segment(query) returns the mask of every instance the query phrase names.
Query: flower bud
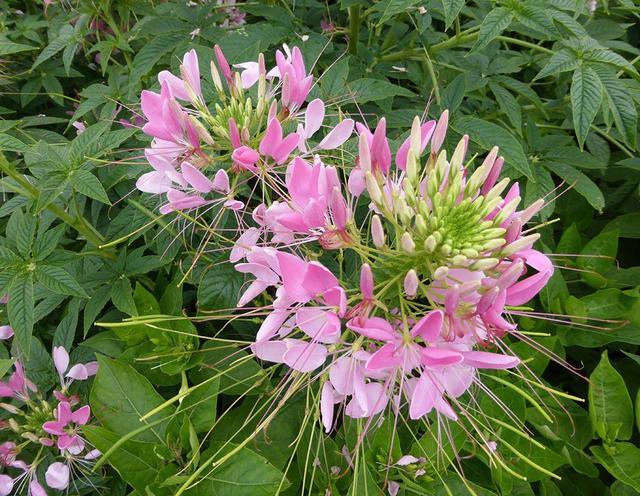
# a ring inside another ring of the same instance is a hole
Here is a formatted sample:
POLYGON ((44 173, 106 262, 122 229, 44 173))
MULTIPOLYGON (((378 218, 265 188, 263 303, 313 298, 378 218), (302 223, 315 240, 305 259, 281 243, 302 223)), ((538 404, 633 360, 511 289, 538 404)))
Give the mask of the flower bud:
POLYGON ((504 247, 501 251, 501 255, 507 257, 512 255, 524 249, 530 248, 540 237, 540 233, 536 233, 526 236, 515 241, 504 247))
POLYGON ((520 212, 518 216, 523 224, 527 223, 532 217, 542 209, 545 203, 543 199, 539 199, 534 202, 531 205, 521 212, 520 212))
POLYGON ((437 154, 445 139, 447 130, 449 113, 448 110, 444 110, 441 115, 436 125, 432 138, 431 142, 431 146, 432 154, 437 154))
POLYGON ((500 261, 496 258, 487 258, 476 261, 470 267, 471 270, 476 270, 483 271, 488 270, 495 267, 500 261))
POLYGON ((410 138, 410 150, 417 159, 421 153, 422 143, 422 133, 420 119, 418 116, 415 116, 412 123, 410 138))
POLYGON ((242 146, 235 149, 232 154, 232 158, 235 164, 246 170, 251 170, 255 168, 255 165, 260 158, 259 153, 253 149, 247 146, 242 146))
POLYGON ((520 196, 514 198, 505 205, 501 209, 494 219, 494 223, 497 225, 500 225, 508 219, 515 211, 517 207, 521 200, 520 196))
POLYGON ((429 235, 426 239, 424 243, 424 248, 428 253, 432 253, 435 249, 437 245, 436 239, 433 235, 429 235))
POLYGON ((380 248, 385 245, 385 235, 381 220, 378 215, 373 215, 371 223, 371 228, 372 240, 375 247, 380 248))
POLYGON ((404 279, 404 290, 407 297, 411 299, 415 298, 419 284, 419 280, 416 272, 413 268, 407 272, 407 273, 404 279))
POLYGON ((413 239, 409 233, 407 232, 406 232, 402 235, 400 244, 402 248, 402 249, 408 253, 413 253, 415 250, 415 243, 413 239))
POLYGON ((450 245, 446 244, 445 244, 441 246, 440 249, 441 254, 445 256, 449 256, 450 255, 452 251, 452 247, 450 245))
POLYGON ((358 153, 359 167, 365 172, 371 171, 371 154, 368 141, 366 134, 363 132, 359 134, 358 149, 358 153))
POLYGON ((415 225, 416 229, 420 234, 424 235, 428 232, 428 228, 425 219, 421 214, 417 214, 415 217, 415 225))
POLYGON ((433 277, 435 280, 439 280, 443 279, 447 276, 449 272, 449 268, 445 266, 442 266, 437 268, 434 272, 433 277))
POLYGON ((224 101, 226 97, 224 91, 222 83, 218 70, 212 60, 210 63, 210 68, 211 72, 212 80, 217 91, 223 101, 224 101))
POLYGON ((380 204, 382 200, 382 192, 375 178, 371 172, 367 171, 365 174, 365 183, 370 197, 375 204, 380 204))

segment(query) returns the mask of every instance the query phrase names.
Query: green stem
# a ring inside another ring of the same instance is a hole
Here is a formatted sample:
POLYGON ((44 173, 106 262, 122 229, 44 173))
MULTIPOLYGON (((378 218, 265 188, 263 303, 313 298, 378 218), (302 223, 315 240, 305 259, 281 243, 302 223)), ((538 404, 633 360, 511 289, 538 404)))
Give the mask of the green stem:
POLYGON ((357 55, 358 49, 358 43, 360 24, 360 5, 355 5, 350 7, 349 8, 349 16, 350 20, 349 29, 349 42, 348 47, 349 53, 353 55, 357 55))

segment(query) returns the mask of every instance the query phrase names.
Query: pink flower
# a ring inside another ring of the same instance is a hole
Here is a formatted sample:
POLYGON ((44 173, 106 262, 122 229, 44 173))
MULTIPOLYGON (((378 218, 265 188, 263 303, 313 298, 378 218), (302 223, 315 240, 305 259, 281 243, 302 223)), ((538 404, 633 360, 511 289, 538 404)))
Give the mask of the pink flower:
POLYGON ((265 135, 261 141, 259 146, 259 150, 262 155, 270 157, 279 165, 283 164, 288 158, 291 153, 296 147, 300 137, 295 133, 290 134, 283 139, 283 132, 280 123, 276 118, 272 118, 269 122, 265 135))
MULTIPOLYGON (((304 126, 301 124, 298 125, 297 133, 300 138, 298 147, 301 152, 307 152, 307 146, 306 141, 314 135, 320 128, 324 119, 325 111, 324 103, 320 99, 316 99, 309 103, 305 111, 304 126)), ((333 128, 317 146, 317 150, 329 150, 337 148, 347 141, 353 132, 354 122, 352 119, 345 119, 333 128)))
POLYGON ((233 150, 232 159, 235 165, 242 169, 254 171, 257 171, 255 164, 259 161, 260 157, 259 153, 253 149, 247 146, 241 146, 233 150))
POLYGON ((158 79, 161 84, 166 83, 170 89, 173 96, 178 99, 190 101, 202 96, 201 91, 199 66, 196 52, 192 49, 185 54, 183 58, 183 62, 180 68, 182 79, 177 77, 168 71, 161 71, 158 75, 158 79))
POLYGON ((282 92, 281 96, 283 105, 290 110, 294 111, 301 107, 310 91, 313 80, 313 76, 307 75, 305 65, 300 51, 298 47, 294 47, 290 56, 286 57, 279 49, 276 53, 276 60, 279 76, 282 82, 282 92))
POLYGON ((386 134, 386 120, 383 116, 379 122, 373 134, 365 125, 358 123, 356 126, 359 134, 365 136, 365 140, 360 140, 361 145, 360 148, 359 162, 360 168, 364 171, 371 171, 385 176, 389 173, 391 161, 391 153, 386 134), (363 144, 369 149, 363 149, 363 144))
POLYGON ((24 401, 29 398, 29 391, 36 392, 38 388, 31 381, 26 378, 23 367, 19 361, 15 361, 14 366, 15 370, 12 374, 7 382, 0 381, 0 397, 12 397, 24 401))
POLYGON ((85 380, 97 373, 98 367, 98 362, 95 361, 84 364, 75 364, 69 368, 69 355, 65 348, 61 346, 58 346, 53 348, 52 354, 55 367, 58 373, 61 385, 66 390, 74 380, 85 380), (65 376, 68 380, 65 380, 65 376))
POLYGON ((56 412, 56 421, 48 421, 43 424, 43 430, 48 433, 57 437, 57 447, 62 450, 67 450, 73 454, 80 453, 84 448, 84 441, 78 434, 79 430, 79 426, 84 425, 88 422, 90 415, 90 407, 86 405, 72 412, 70 404, 66 402, 62 402, 58 404, 56 412))

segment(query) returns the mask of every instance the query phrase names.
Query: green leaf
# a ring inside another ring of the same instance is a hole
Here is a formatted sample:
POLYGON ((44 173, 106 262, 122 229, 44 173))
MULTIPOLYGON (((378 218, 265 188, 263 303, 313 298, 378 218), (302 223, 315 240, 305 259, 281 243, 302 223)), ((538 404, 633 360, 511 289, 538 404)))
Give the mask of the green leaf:
POLYGON ((551 20, 549 15, 547 13, 548 9, 543 8, 523 2, 514 11, 516 19, 522 24, 543 34, 549 37, 555 37, 556 31, 551 20))
POLYGON ((600 362, 589 378, 589 412, 592 423, 601 439, 608 443, 617 439, 626 440, 631 438, 634 421, 633 408, 630 396, 623 379, 609 361, 607 351, 603 351, 600 362))
POLYGON ((445 88, 442 94, 442 103, 443 107, 449 110, 450 114, 454 114, 462 102, 464 98, 466 87, 465 74, 460 74, 445 88))
POLYGON ((600 213, 601 213, 605 206, 605 200, 602 192, 596 184, 591 179, 581 172, 577 171, 574 167, 564 164, 554 163, 552 167, 547 167, 550 171, 558 176, 565 181, 567 185, 572 187, 589 202, 590 205, 600 213))
POLYGON ((504 7, 499 7, 494 9, 485 17, 480 26, 479 35, 477 40, 470 53, 480 50, 485 47, 505 30, 511 23, 513 19, 513 13, 508 9, 504 7))
POLYGON ((11 367, 13 366, 14 360, 12 359, 0 359, 0 378, 3 378, 11 367))
POLYGON ((66 230, 66 224, 61 224, 42 233, 38 235, 33 246, 33 254, 36 260, 42 260, 49 256, 58 246, 59 243, 66 230))
POLYGON ((446 29, 450 27, 458 16, 461 10, 465 4, 465 0, 443 0, 443 7, 445 19, 446 29))
POLYGON ((602 102, 602 84, 600 79, 594 69, 587 65, 581 65, 574 73, 571 88, 571 98, 573 114, 573 121, 577 139, 580 146, 582 148, 590 127, 599 109, 602 102))
POLYGON ((18 152, 23 153, 29 151, 29 146, 24 143, 16 138, 12 136, 5 134, 0 134, 0 151, 18 152))
POLYGON ((70 180, 72 186, 77 192, 106 204, 111 204, 107 194, 104 188, 98 179, 89 171, 82 169, 78 169, 71 175, 70 180))
POLYGON ((373 477, 372 472, 363 458, 361 457, 357 462, 357 463, 353 480, 348 492, 348 496, 377 496, 380 494, 380 490, 376 484, 375 480, 373 477))
POLYGON ((151 37, 142 47, 135 56, 133 62, 133 68, 129 80, 133 83, 139 85, 140 80, 149 73, 156 63, 157 63, 164 57, 171 53, 177 44, 183 40, 183 33, 163 33, 162 35, 151 37))
POLYGON ((16 222, 15 237, 15 243, 20 254, 26 257, 30 253, 36 230, 37 220, 35 216, 29 213, 24 214, 21 210, 17 210, 12 214, 10 222, 16 222))
POLYGON ((111 288, 111 299, 116 308, 122 312, 132 316, 137 315, 137 309, 133 297, 133 293, 130 282, 128 278, 120 278, 114 282, 111 288))
POLYGON ((600 464, 604 466, 606 470, 618 480, 632 487, 637 491, 640 491, 640 449, 632 443, 618 442, 609 445, 599 446, 593 446, 589 448, 600 464))
POLYGON ((419 2, 421 0, 384 0, 375 4, 375 10, 381 12, 381 16, 377 23, 378 27, 397 15, 403 13, 408 9, 419 2))
POLYGON ((53 56, 67 46, 73 38, 74 33, 72 25, 63 25, 58 34, 58 37, 51 41, 48 46, 43 49, 36 59, 31 69, 32 70, 53 56))
POLYGON ((625 142, 634 148, 636 144, 638 113, 633 98, 629 98, 629 88, 617 77, 613 71, 596 68, 597 73, 603 85, 608 107, 612 114, 615 125, 617 129, 624 138, 625 142))
MULTIPOLYGON (((264 458, 248 448, 242 448, 224 463, 210 472, 186 493, 190 496, 271 496, 277 493, 278 488, 285 489, 290 485, 284 475, 264 458)), ((229 442, 223 449, 223 443, 213 443, 212 447, 201 454, 201 459, 205 460, 213 456, 217 459, 238 446, 229 442)))
POLYGON ((241 290, 244 278, 242 274, 236 271, 233 265, 227 262, 213 267, 204 274, 199 283, 198 288, 198 304, 201 309, 211 310, 218 309, 226 309, 235 308, 241 294, 241 290))
POLYGON ((25 51, 37 50, 39 48, 37 47, 23 44, 15 43, 9 41, 4 38, 0 44, 0 56, 10 55, 15 53, 19 53, 25 51))
POLYGON ((180 405, 178 411, 184 413, 189 419, 197 433, 201 433, 209 431, 214 424, 216 419, 218 394, 220 384, 220 380, 212 380, 187 395, 180 405))
POLYGON ((597 48, 587 52, 583 58, 586 60, 612 65, 619 68, 624 69, 637 74, 637 72, 632 64, 623 57, 608 49, 604 48, 597 48))
POLYGON ((18 343, 23 354, 28 357, 30 352, 30 345, 34 322, 34 307, 33 278, 31 273, 26 273, 15 279, 9 290, 9 297, 7 305, 7 310, 9 322, 13 329, 18 343))
POLYGON ((500 147, 500 153, 505 159, 505 163, 508 168, 520 174, 528 177, 534 180, 528 161, 521 144, 512 134, 499 125, 477 118, 465 116, 454 121, 452 124, 453 129, 462 134, 468 134, 471 141, 476 143, 486 150, 488 150, 497 145, 500 147))
POLYGON ((558 51, 553 54, 547 63, 534 78, 534 81, 551 75, 574 70, 578 67, 579 63, 578 59, 573 51, 565 48, 558 51))
POLYGON ((581 256, 577 262, 578 267, 585 271, 581 274, 584 281, 593 287, 598 288, 606 287, 607 283, 606 272, 614 265, 616 256, 618 249, 618 235, 617 231, 605 231, 592 238, 584 247, 581 252, 581 256))
POLYGON ((53 265, 43 264, 37 264, 35 273, 37 280, 47 288, 55 293, 73 296, 88 297, 88 295, 75 279, 75 278, 62 268, 53 265))
POLYGON ((495 96, 501 111, 505 114, 514 127, 517 133, 520 134, 522 126, 522 114, 520 105, 512 94, 501 86, 491 82, 489 84, 491 90, 495 96))
MULTIPOLYGON (((98 355, 99 369, 91 391, 90 400, 92 412, 103 426, 122 436, 145 425, 140 421, 141 417, 160 405, 164 402, 164 398, 158 393, 147 379, 130 366, 115 360, 104 357, 98 355)), ((166 420, 136 435, 133 440, 148 442, 163 443, 166 426, 174 409, 171 405, 147 420, 148 424, 162 419, 166 420)))
POLYGON ((359 103, 364 103, 373 101, 386 100, 396 96, 407 97, 412 97, 416 95, 407 89, 384 80, 378 79, 366 79, 359 79, 348 84, 349 100, 352 99, 359 103))
MULTIPOLYGON (((119 474, 122 479, 132 486, 138 493, 145 494, 145 488, 158 478, 160 460, 156 454, 154 444, 128 440, 122 444, 110 455, 108 462, 119 474)), ((83 433, 92 444, 103 454, 107 451, 123 436, 102 427, 86 425, 81 428, 83 433)))

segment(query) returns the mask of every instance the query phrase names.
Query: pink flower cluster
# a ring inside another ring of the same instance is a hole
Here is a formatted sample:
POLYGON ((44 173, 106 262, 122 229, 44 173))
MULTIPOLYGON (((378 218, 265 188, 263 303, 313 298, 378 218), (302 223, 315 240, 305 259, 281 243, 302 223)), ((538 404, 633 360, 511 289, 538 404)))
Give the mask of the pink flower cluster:
POLYGON ((90 407, 86 405, 73 409, 80 401, 79 396, 69 394, 69 388, 74 380, 85 380, 97 373, 97 362, 80 363, 69 366, 69 355, 63 347, 53 347, 53 361, 60 380, 60 389, 53 391, 53 397, 58 403, 54 410, 42 396, 35 384, 26 377, 22 364, 18 360, 14 364, 15 370, 6 382, 0 380, 0 397, 9 399, 13 403, 1 403, 0 407, 14 415, 2 426, 11 430, 20 436, 21 445, 8 441, 0 445, 0 467, 19 470, 18 475, 12 476, 6 473, 0 475, 0 496, 14 494, 13 490, 25 482, 30 496, 46 496, 46 491, 38 479, 36 471, 44 457, 39 456, 30 463, 18 458, 24 446, 25 439, 42 447, 50 449, 53 457, 60 459, 48 465, 45 475, 46 485, 52 489, 65 490, 69 486, 72 468, 84 470, 91 461, 101 454, 96 450, 88 449, 85 440, 81 437, 80 428, 90 421, 90 407), (47 416, 52 419, 43 423, 41 419, 47 416))
POLYGON ((215 47, 216 63, 211 63, 217 103, 205 105, 197 57, 193 50, 185 55, 178 77, 165 71, 159 74, 160 93, 142 92, 142 109, 148 121, 143 130, 154 138, 145 155, 155 170, 140 177, 137 188, 151 193, 166 193, 168 201, 160 210, 164 213, 218 203, 237 212, 238 232, 229 258, 238 271, 251 277, 237 304, 242 308, 268 294, 267 314, 251 347, 257 357, 318 378, 321 384, 320 408, 325 429, 330 431, 335 421, 335 405, 344 405, 343 413, 353 418, 372 418, 389 407, 396 411, 407 404, 410 418, 417 419, 434 412, 454 420, 466 413, 462 395, 480 381, 479 369, 514 369, 521 361, 509 350, 507 337, 518 335, 510 309, 526 304, 546 285, 554 270, 549 258, 532 248, 538 237, 524 227, 543 206, 542 199, 519 211, 520 187, 506 179, 499 180, 504 160, 495 147, 475 169, 463 161, 470 141, 464 135, 450 156, 443 149, 448 126, 447 110, 436 120, 415 119, 407 136, 393 154, 384 117, 373 129, 338 112, 330 117, 334 127, 325 126, 327 107, 320 98, 306 103, 314 84, 299 49, 285 46, 275 53, 275 66, 267 71, 264 58, 230 65, 219 47, 215 47), (360 279, 319 262, 321 251, 351 252, 360 279), (242 183, 261 190, 257 194, 235 200, 242 183), (257 100, 247 97, 246 91, 257 84, 257 100), (240 210, 251 208, 251 221, 240 218, 240 210), (214 201, 203 196, 213 192, 223 197, 214 201), (188 110, 178 100, 191 103, 188 110))

